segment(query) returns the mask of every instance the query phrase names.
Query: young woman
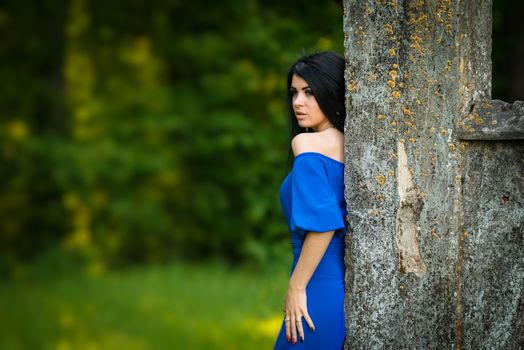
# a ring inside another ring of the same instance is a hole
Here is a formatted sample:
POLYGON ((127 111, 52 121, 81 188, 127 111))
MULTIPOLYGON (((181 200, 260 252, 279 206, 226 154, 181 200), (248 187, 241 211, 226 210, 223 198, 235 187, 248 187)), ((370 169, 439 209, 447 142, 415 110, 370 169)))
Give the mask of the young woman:
POLYGON ((344 301, 344 238, 347 227, 345 219, 347 212, 344 197, 344 131, 345 111, 344 58, 337 53, 322 52, 302 57, 290 68, 287 81, 289 114, 291 123, 291 148, 294 158, 292 168, 284 180, 279 191, 282 210, 290 231, 294 259, 284 304, 284 318, 281 329, 273 349, 299 348, 304 349, 342 349, 345 336, 344 301))

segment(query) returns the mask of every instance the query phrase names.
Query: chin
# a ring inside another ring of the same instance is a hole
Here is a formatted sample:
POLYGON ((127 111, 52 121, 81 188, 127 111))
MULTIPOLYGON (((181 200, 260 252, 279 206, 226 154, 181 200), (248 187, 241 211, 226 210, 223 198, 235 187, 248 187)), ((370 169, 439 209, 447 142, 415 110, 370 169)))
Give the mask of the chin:
POLYGON ((303 128, 310 127, 312 127, 303 122, 299 121, 298 120, 298 125, 303 128))

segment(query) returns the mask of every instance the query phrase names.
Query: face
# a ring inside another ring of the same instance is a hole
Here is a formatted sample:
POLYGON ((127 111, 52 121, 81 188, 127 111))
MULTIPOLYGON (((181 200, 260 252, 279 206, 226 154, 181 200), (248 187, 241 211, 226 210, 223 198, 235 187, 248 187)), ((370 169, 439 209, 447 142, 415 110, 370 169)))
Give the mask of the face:
POLYGON ((294 112, 300 127, 306 128, 311 128, 315 131, 322 131, 333 126, 320 108, 307 82, 298 75, 294 74, 292 80, 290 89, 292 94, 292 104, 294 112))

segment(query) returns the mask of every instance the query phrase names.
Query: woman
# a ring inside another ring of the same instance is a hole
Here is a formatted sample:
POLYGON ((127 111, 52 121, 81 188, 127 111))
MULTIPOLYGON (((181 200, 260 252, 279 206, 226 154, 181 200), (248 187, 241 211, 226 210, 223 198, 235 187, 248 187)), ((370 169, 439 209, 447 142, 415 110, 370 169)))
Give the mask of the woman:
POLYGON ((327 51, 302 57, 290 68, 287 81, 289 114, 291 123, 291 149, 294 155, 294 162, 291 170, 284 180, 279 191, 282 210, 290 231, 294 258, 284 305, 284 318, 280 332, 275 342, 274 349, 300 348, 305 349, 342 349, 345 336, 344 301, 344 237, 346 233, 346 204, 344 198, 344 126, 345 116, 344 93, 344 57, 327 51))

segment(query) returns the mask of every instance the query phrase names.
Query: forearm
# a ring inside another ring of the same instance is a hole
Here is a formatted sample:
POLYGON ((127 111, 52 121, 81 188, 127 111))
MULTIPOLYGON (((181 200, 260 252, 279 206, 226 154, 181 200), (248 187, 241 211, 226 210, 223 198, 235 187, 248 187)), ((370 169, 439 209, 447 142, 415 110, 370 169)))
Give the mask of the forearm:
POLYGON ((305 289, 311 277, 316 269, 326 250, 333 236, 335 231, 331 231, 322 233, 314 232, 308 232, 304 241, 299 258, 289 282, 289 288, 305 289))

